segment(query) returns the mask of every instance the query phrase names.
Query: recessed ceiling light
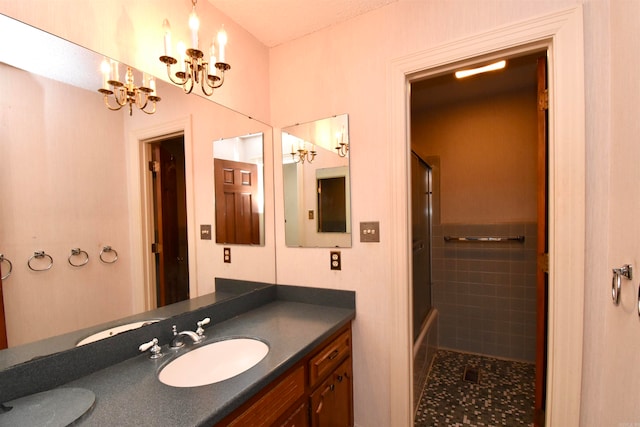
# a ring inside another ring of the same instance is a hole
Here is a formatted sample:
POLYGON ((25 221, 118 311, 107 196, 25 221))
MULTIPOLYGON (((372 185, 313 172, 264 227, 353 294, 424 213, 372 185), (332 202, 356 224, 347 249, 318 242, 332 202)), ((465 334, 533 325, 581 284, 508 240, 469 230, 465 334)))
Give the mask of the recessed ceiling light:
POLYGON ((462 78, 486 72, 502 69, 506 66, 506 62, 507 61, 503 60, 498 62, 484 66, 472 69, 463 70, 455 72, 455 76, 458 78, 462 78))

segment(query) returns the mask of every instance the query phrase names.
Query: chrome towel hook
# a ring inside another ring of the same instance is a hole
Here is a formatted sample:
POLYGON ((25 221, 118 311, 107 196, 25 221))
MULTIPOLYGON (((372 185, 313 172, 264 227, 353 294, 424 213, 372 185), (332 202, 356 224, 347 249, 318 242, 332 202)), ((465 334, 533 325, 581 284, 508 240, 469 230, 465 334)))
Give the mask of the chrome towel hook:
POLYGON ((627 264, 620 268, 616 268, 612 269, 613 273, 612 284, 612 297, 614 305, 619 305, 620 292, 621 288, 621 278, 624 277, 631 281, 632 277, 632 266, 627 264))
POLYGON ((6 279, 11 275, 13 266, 12 265, 11 261, 7 258, 5 258, 3 254, 0 253, 0 263, 4 262, 8 263, 9 267, 9 269, 7 273, 0 278, 1 280, 5 280, 6 279))

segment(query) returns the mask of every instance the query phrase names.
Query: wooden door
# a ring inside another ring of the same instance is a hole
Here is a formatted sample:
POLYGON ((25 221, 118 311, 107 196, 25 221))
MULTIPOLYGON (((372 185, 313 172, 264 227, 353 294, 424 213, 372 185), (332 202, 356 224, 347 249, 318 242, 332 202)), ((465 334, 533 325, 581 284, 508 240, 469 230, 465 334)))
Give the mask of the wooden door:
POLYGON ((258 180, 256 164, 220 159, 215 158, 214 163, 216 227, 216 242, 230 244, 260 244, 259 214, 258 207, 258 180))
POLYGON ((152 161, 154 205, 155 241, 152 249, 156 256, 156 283, 157 303, 158 307, 189 299, 188 256, 186 206, 186 196, 184 172, 184 151, 183 136, 175 138, 169 139, 152 145, 152 161))
POLYGON ((540 426, 544 425, 544 417, 546 393, 547 333, 547 305, 548 283, 548 219, 547 208, 548 204, 547 159, 547 130, 548 108, 548 94, 546 82, 546 57, 540 57, 537 65, 538 117, 538 157, 537 162, 538 166, 537 177, 538 181, 537 188, 537 249, 538 257, 537 280, 537 323, 536 346, 536 362, 535 425, 540 426))

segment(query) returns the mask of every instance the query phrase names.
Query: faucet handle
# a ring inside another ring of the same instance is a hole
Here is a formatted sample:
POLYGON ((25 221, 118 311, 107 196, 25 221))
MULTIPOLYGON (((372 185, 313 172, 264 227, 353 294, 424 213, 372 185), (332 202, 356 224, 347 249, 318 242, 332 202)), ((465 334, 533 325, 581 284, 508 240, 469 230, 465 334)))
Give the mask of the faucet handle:
POLYGON ((204 335, 204 330, 203 326, 209 324, 211 320, 209 317, 207 317, 202 320, 197 322, 197 325, 198 327, 196 331, 196 334, 201 337, 204 335))
POLYGON ((159 358, 163 356, 161 352, 161 348, 158 344, 158 340, 157 338, 153 338, 152 340, 139 346, 139 351, 143 352, 149 350, 150 348, 150 358, 153 359, 159 358))

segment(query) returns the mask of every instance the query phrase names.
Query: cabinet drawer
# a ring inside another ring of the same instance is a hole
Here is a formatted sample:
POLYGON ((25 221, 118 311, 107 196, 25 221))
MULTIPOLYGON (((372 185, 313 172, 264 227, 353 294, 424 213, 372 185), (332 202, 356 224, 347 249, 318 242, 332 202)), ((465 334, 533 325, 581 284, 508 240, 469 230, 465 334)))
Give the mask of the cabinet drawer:
POLYGON ((350 355, 351 351, 351 331, 347 330, 336 339, 326 346, 309 361, 309 383, 312 387, 338 366, 340 362, 350 355))
POLYGON ((277 383, 256 402, 228 425, 240 427, 253 426, 270 426, 292 406, 300 397, 304 395, 305 388, 304 379, 304 366, 300 366, 288 376, 277 383))

